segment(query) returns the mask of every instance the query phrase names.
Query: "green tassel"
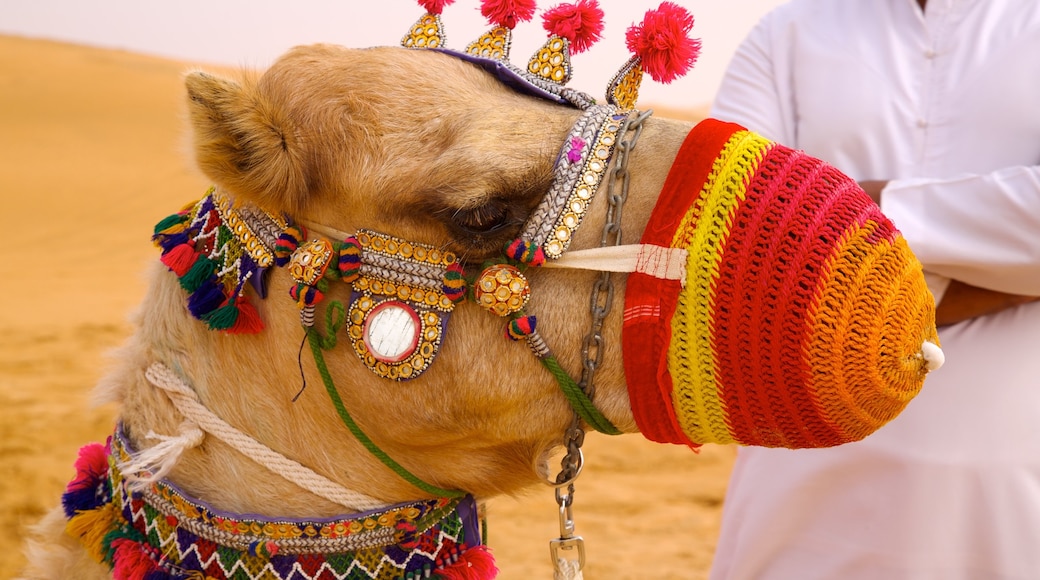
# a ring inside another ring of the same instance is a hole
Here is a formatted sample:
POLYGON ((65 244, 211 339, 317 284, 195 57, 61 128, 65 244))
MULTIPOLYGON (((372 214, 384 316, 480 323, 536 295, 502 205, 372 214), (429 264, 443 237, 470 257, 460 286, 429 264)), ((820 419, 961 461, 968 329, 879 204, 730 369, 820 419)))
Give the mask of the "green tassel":
POLYGON ((154 234, 159 234, 170 228, 183 223, 187 220, 188 215, 177 214, 173 214, 161 220, 154 228, 154 234))
POLYGON ((206 280, 210 278, 215 274, 217 265, 214 261, 205 256, 200 256, 199 258, 187 273, 179 280, 182 287, 189 293, 195 292, 202 284, 206 280))
POLYGON ((114 557, 115 551, 112 547, 112 543, 119 539, 127 539, 141 543, 147 541, 147 538, 136 529, 129 525, 123 525, 114 529, 106 534, 102 541, 102 545, 105 549, 104 562, 110 566, 114 564, 114 557))
POLYGON ((203 316, 202 320, 206 322, 209 328, 216 330, 225 330, 231 328, 237 320, 239 312, 238 307, 233 304, 228 304, 217 309, 203 316))

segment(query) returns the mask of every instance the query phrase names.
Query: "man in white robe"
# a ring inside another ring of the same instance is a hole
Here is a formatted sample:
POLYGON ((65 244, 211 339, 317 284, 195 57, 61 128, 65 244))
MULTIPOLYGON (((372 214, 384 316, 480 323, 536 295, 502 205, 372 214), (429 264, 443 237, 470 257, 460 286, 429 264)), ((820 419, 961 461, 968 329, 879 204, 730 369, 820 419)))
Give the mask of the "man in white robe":
POLYGON ((955 580, 1040 579, 1040 303, 1031 298, 1040 295, 1040 0, 794 0, 766 16, 746 39, 730 65, 711 114, 828 161, 863 184, 902 233, 923 264, 938 306, 937 319, 947 365, 928 376, 922 391, 901 416, 860 442, 822 450, 741 449, 731 478, 712 576, 713 580, 955 580))

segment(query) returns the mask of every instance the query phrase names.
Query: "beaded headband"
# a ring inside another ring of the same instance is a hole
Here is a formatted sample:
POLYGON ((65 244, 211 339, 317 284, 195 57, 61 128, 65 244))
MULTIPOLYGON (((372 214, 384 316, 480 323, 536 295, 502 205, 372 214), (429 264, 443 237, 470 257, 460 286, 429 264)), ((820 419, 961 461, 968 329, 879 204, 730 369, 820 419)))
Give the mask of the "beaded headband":
MULTIPOLYGON (((447 48, 441 12, 455 0, 418 0, 427 11, 401 40, 402 47, 434 50, 457 57, 480 66, 495 75, 504 83, 518 91, 583 109, 593 106, 596 101, 588 94, 566 87, 572 75, 571 55, 585 51, 601 37, 603 13, 596 0, 583 0, 554 7, 543 12, 543 26, 550 37, 532 56, 525 67, 516 66, 509 61, 513 30, 517 24, 534 18, 535 0, 481 0, 481 11, 493 27, 460 51, 447 48)), ((634 109, 644 71, 658 82, 667 83, 685 74, 694 64, 699 54, 700 41, 686 37, 693 27, 694 19, 685 9, 671 2, 663 2, 657 10, 647 11, 643 23, 629 27, 626 36, 626 44, 633 55, 607 84, 606 103, 624 110, 634 109)))

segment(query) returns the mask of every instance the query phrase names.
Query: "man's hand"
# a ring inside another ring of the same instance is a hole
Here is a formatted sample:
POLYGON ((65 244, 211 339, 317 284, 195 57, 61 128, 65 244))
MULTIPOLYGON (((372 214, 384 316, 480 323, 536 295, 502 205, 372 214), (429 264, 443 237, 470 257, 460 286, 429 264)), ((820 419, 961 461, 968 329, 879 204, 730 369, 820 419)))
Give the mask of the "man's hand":
POLYGON ((966 320, 998 312, 1005 309, 1040 299, 1040 297, 1009 294, 977 287, 952 279, 936 309, 936 324, 940 327, 957 323, 966 320))

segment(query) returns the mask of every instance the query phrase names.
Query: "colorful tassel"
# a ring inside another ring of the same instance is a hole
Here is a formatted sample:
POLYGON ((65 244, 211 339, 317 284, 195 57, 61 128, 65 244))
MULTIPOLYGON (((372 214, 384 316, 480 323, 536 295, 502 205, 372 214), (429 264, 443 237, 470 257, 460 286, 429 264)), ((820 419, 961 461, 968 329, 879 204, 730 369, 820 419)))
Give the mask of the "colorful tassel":
POLYGON ((362 248, 356 237, 350 236, 343 241, 339 246, 338 253, 337 270, 344 282, 351 283, 357 279, 360 275, 361 259, 362 248))
POLYGON ((512 30, 520 22, 528 21, 533 18, 536 7, 536 0, 482 0, 481 7, 481 13, 491 24, 501 26, 512 30))
POLYGON ((435 576, 441 580, 491 580, 495 578, 499 571, 487 546, 482 545, 471 548, 459 554, 453 554, 455 561, 436 571, 435 576))
POLYGON ((631 52, 641 59, 641 68, 654 80, 663 83, 668 83, 685 74, 696 63, 702 45, 699 39, 691 39, 687 36, 694 24, 694 17, 684 8, 671 2, 663 2, 657 10, 651 10, 646 13, 642 24, 630 27, 626 34, 626 44, 631 52))
POLYGON ((263 322, 255 307, 248 301, 242 299, 237 302, 237 308, 238 312, 237 317, 233 325, 225 331, 231 334, 255 334, 261 332, 264 328, 263 322))
POLYGON ((323 300, 324 295, 317 287, 299 283, 290 288, 289 294, 297 303, 300 308, 314 305, 323 300))
POLYGON ((533 267, 538 267, 545 263, 545 257, 544 250, 538 245, 522 239, 516 239, 507 246, 505 250, 507 257, 515 261, 523 263, 533 267))
POLYGON ((192 243, 181 243, 171 248, 162 254, 161 261, 173 272, 179 277, 183 277, 192 267, 199 257, 199 253, 195 251, 192 243))
POLYGON ((277 554, 279 548, 274 542, 266 541, 254 541, 249 544, 246 551, 251 555, 255 557, 259 557, 268 559, 277 554))
POLYGON ((306 238, 306 231, 303 227, 289 226, 278 238, 275 243, 274 254, 274 261, 277 266, 284 266, 289 263, 292 254, 306 238))
POLYGON ((113 580, 142 580, 148 575, 159 570, 157 564, 146 550, 145 546, 132 540, 120 538, 112 542, 112 548, 114 552, 113 563, 113 580))
POLYGON ((239 308, 234 302, 226 301, 223 305, 201 316, 201 320, 207 323, 208 327, 215 330, 227 330, 231 328, 236 324, 239 313, 239 308))
POLYGON ((217 283, 214 279, 205 279, 188 298, 188 306, 189 310, 194 317, 200 319, 219 308, 226 300, 224 290, 222 285, 217 283))
POLYGON ((457 263, 453 263, 446 268, 442 283, 442 291, 452 303, 458 303, 465 299, 467 283, 464 271, 461 265, 457 263))
POLYGON ((216 273, 217 265, 213 260, 205 256, 200 256, 184 276, 179 277, 179 282, 183 289, 190 293, 197 291, 202 284, 208 280, 212 281, 216 273))
POLYGON ((438 15, 442 13, 444 7, 453 3, 455 0, 418 0, 419 5, 423 7, 428 13, 438 15))
POLYGON ((507 337, 514 341, 518 341, 527 337, 535 332, 537 320, 535 316, 531 315, 517 317, 507 323, 506 333, 507 337))
POLYGON ((603 27, 603 20, 604 14, 596 0, 580 0, 573 4, 562 4, 546 11, 543 15, 543 27, 551 34, 569 40, 571 47, 571 52, 575 54, 585 51, 601 38, 603 27))
POLYGON ((105 503, 98 508, 77 513, 69 519, 64 529, 68 535, 79 539, 90 556, 99 562, 104 561, 106 546, 104 542, 105 537, 116 525, 118 513, 113 503, 105 503))
POLYGON ((107 477, 109 466, 105 447, 97 442, 83 446, 79 451, 75 464, 76 476, 67 486, 62 498, 62 503, 66 517, 70 518, 80 511, 93 510, 109 499, 98 493, 102 480, 107 477))

